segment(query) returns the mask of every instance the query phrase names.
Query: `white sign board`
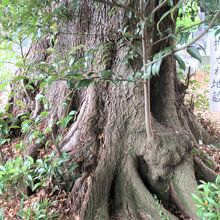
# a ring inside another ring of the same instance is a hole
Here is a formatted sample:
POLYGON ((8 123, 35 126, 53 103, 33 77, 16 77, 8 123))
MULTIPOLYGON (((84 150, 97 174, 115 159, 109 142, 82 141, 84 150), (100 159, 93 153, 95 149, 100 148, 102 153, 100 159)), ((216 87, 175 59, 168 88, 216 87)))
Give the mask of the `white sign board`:
POLYGON ((220 112, 220 42, 218 38, 215 38, 214 35, 211 39, 211 43, 210 50, 211 48, 210 59, 210 93, 209 98, 210 110, 214 112, 220 112))

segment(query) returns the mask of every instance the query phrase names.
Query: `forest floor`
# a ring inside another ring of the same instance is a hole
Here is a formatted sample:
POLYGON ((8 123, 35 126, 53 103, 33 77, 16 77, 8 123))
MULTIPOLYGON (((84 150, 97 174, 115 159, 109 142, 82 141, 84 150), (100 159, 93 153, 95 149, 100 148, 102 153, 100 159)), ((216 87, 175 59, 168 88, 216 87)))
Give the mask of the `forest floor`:
MULTIPOLYGON (((8 197, 0 198, 0 209, 3 208, 4 212, 4 220, 25 219, 29 218, 23 218, 19 217, 18 213, 24 217, 25 213, 21 213, 21 210, 28 210, 28 207, 30 212, 34 211, 30 209, 34 204, 41 204, 38 202, 47 201, 52 201, 51 205, 45 212, 48 217, 43 219, 69 219, 65 217, 69 210, 66 205, 68 193, 62 191, 55 194, 48 190, 44 188, 36 193, 24 199, 22 204, 20 198, 12 198, 8 195, 8 197), (59 218, 50 218, 54 213, 58 214, 59 218)), ((216 136, 220 139, 220 112, 218 113, 210 112, 208 109, 208 100, 207 102, 208 94, 208 73, 204 71, 199 71, 191 78, 191 82, 188 94, 186 97, 188 104, 192 99, 194 104, 192 106, 194 113, 198 119, 203 125, 211 134, 216 136)), ((212 145, 205 145, 201 142, 199 146, 202 151, 210 156, 216 162, 217 166, 216 172, 220 173, 220 146, 217 147, 212 145)), ((4 145, 2 152, 6 160, 11 158, 15 158, 20 153, 15 146, 20 140, 18 139, 7 145, 4 145)), ((176 213, 180 219, 185 220, 187 219, 180 213, 176 213)), ((41 155, 47 154, 47 152, 43 150, 41 153, 41 155)), ((27 212, 26 212, 26 215, 32 214, 27 212)), ((39 210, 39 215, 42 214, 39 210)), ((40 206, 37 208, 40 209, 40 206)), ((1 213, 0 218, 1 220, 1 213)))

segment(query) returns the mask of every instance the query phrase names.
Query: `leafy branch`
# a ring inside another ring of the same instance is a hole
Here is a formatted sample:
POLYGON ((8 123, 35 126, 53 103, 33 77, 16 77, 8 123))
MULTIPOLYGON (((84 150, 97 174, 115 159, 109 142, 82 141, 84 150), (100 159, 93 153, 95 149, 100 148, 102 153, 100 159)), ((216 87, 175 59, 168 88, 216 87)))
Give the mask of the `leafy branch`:
POLYGON ((146 68, 159 61, 177 52, 187 49, 193 44, 199 40, 201 38, 214 26, 216 21, 220 16, 220 9, 219 9, 213 18, 206 30, 205 30, 199 35, 190 42, 187 44, 181 47, 177 48, 174 49, 165 54, 158 58, 148 63, 145 67, 146 68))

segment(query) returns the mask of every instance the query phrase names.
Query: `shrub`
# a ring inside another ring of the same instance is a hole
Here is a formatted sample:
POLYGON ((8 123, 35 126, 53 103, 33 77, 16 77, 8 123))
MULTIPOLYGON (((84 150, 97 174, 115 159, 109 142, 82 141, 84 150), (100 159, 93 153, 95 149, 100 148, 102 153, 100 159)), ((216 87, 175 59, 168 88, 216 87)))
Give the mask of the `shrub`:
POLYGON ((196 203, 197 209, 197 215, 203 220, 219 220, 220 218, 220 175, 219 175, 216 180, 215 183, 208 182, 208 183, 201 181, 201 183, 197 188, 197 190, 195 194, 193 194, 193 198, 196 203))
POLYGON ((19 193, 18 188, 30 187, 33 191, 40 187, 47 187, 47 188, 51 187, 52 191, 63 188, 61 187, 65 181, 65 177, 72 177, 68 180, 73 182, 73 177, 76 178, 72 173, 77 168, 77 164, 70 162, 70 158, 67 153, 63 153, 61 157, 57 157, 54 151, 48 156, 43 159, 38 159, 35 163, 32 157, 28 157, 24 159, 20 156, 8 161, 4 166, 0 164, 0 194, 4 194, 5 191, 11 189, 19 193))

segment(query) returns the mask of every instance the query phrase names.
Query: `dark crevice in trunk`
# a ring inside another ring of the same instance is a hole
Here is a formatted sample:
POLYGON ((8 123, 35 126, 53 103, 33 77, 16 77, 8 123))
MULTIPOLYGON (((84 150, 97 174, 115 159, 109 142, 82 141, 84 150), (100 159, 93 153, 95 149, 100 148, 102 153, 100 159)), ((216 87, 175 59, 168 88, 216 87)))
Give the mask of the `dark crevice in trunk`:
POLYGON ((169 211, 175 216, 179 219, 184 220, 189 219, 189 217, 178 208, 174 201, 170 198, 168 205, 168 206, 167 210, 169 211))
MULTIPOLYGON (((138 162, 137 171, 141 178, 143 182, 146 187, 150 192, 152 195, 156 195, 158 199, 162 202, 163 205, 167 210, 169 201, 168 202, 169 197, 168 193, 161 192, 163 191, 162 189, 160 194, 158 191, 156 186, 155 189, 150 182, 149 182, 147 174, 148 172, 148 166, 145 161, 145 159, 141 156, 139 157, 138 158, 138 162)), ((162 184, 163 180, 162 179, 158 179, 157 183, 161 182, 162 184)))
POLYGON ((108 199, 108 212, 110 217, 113 216, 115 216, 116 212, 115 207, 115 198, 116 200, 115 196, 117 192, 116 187, 116 181, 117 177, 114 175, 111 185, 111 187, 108 199))

